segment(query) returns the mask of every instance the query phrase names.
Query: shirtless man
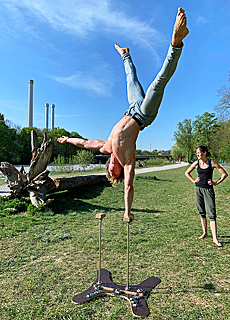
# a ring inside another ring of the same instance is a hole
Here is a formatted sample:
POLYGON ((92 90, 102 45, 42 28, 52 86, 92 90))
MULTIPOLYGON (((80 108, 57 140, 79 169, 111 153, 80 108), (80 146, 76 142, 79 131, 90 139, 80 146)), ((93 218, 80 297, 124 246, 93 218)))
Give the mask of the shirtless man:
POLYGON ((125 211, 124 218, 128 218, 131 223, 134 219, 134 215, 131 212, 131 208, 134 192, 133 184, 135 164, 135 158, 136 142, 139 132, 152 123, 156 116, 163 96, 165 86, 175 71, 183 46, 182 40, 186 37, 189 32, 186 26, 187 22, 185 11, 179 7, 173 31, 172 40, 168 53, 162 68, 155 79, 151 84, 145 95, 142 87, 137 78, 135 66, 133 64, 128 48, 122 48, 115 43, 115 48, 120 54, 123 60, 127 79, 127 90, 130 107, 123 117, 113 128, 109 137, 106 141, 98 140, 86 140, 78 138, 69 138, 64 136, 56 140, 61 143, 69 143, 85 149, 98 150, 103 153, 112 155, 107 162, 107 178, 113 183, 125 179, 125 211))

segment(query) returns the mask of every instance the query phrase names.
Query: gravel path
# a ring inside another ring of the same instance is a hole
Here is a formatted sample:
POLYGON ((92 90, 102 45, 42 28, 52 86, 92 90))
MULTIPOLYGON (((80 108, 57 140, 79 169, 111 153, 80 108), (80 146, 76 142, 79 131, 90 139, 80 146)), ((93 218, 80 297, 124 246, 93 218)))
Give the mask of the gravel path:
MULTIPOLYGON (((135 169, 135 174, 140 174, 152 172, 157 171, 161 171, 165 170, 178 168, 181 167, 189 165, 186 163, 180 163, 182 164, 178 164, 166 165, 162 167, 153 167, 145 168, 135 169)), ((10 188, 6 185, 8 184, 2 184, 4 185, 0 185, 0 196, 6 196, 10 195, 10 188)), ((98 173, 98 175, 101 175, 105 173, 103 173, 98 173)))

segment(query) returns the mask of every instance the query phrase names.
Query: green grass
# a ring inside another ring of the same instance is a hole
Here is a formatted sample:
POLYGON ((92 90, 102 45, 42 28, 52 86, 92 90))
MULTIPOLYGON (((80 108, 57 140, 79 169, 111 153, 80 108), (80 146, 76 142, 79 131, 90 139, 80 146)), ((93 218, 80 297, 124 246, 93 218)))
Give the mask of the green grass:
MULTIPOLYGON (((129 320, 133 319, 128 302, 122 298, 107 296, 95 298, 91 302, 78 306, 71 303, 71 299, 76 293, 84 291, 95 281, 98 264, 98 222, 95 218, 96 213, 103 212, 107 214, 102 223, 102 268, 106 268, 112 273, 113 281, 126 284, 126 225, 123 221, 124 207, 124 198, 123 184, 116 187, 100 186, 52 195, 55 201, 50 205, 50 210, 46 212, 38 211, 33 215, 29 215, 21 209, 20 215, 15 213, 0 217, 0 319, 10 319, 25 320, 29 319, 114 320, 122 319, 129 320)), ((215 188, 217 209, 218 238, 225 246, 219 249, 212 241, 210 231, 208 238, 201 240, 197 239, 202 232, 199 217, 195 208, 193 184, 183 175, 187 167, 139 175, 134 180, 135 194, 132 211, 136 217, 130 228, 130 284, 137 284, 151 276, 155 276, 161 278, 161 283, 152 290, 147 300, 150 314, 146 319, 230 319, 230 314, 230 208, 229 204, 230 194, 230 177, 215 188)))

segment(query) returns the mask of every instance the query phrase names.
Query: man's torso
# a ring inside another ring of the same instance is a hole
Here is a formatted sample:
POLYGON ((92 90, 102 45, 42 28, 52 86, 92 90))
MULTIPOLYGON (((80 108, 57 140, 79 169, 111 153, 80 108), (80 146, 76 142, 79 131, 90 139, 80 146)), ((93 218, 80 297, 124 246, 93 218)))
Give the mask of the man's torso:
POLYGON ((127 164, 130 164, 135 156, 136 142, 140 128, 136 121, 128 116, 124 116, 113 128, 110 135, 108 139, 105 143, 101 152, 113 153, 123 167, 127 164))

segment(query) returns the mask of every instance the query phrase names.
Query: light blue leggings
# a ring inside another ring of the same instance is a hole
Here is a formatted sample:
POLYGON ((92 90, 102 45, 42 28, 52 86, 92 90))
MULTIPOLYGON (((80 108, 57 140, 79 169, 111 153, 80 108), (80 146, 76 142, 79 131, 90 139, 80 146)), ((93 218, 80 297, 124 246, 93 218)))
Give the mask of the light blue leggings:
POLYGON ((156 117, 159 108, 163 97, 165 87, 169 80, 172 76, 176 69, 177 64, 182 51, 183 43, 180 48, 176 48, 171 45, 170 46, 162 68, 158 74, 155 79, 150 85, 145 96, 144 91, 137 77, 136 70, 129 53, 124 54, 122 57, 124 63, 125 71, 127 79, 127 88, 128 100, 130 105, 129 110, 126 111, 125 114, 133 118, 137 121, 140 126, 141 130, 152 123, 156 117))

